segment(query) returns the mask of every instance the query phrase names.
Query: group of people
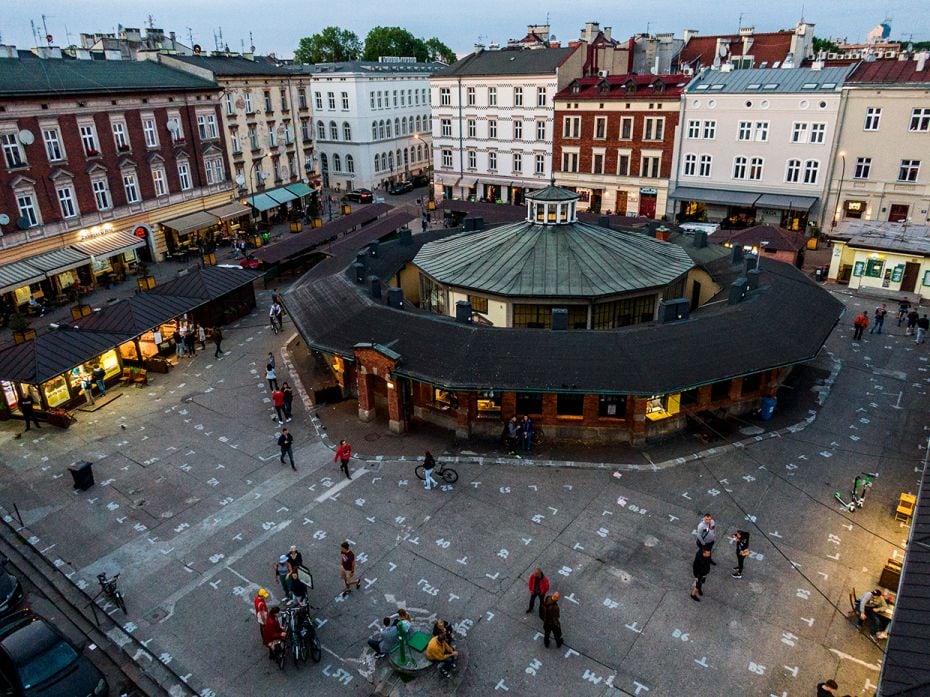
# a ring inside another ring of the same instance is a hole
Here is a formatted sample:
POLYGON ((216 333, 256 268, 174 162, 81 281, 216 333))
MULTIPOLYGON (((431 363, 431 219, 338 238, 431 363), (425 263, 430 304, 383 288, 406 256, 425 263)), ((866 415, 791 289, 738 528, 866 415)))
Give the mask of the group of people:
MULTIPOLYGON (((425 657, 432 663, 437 666, 443 676, 449 678, 456 666, 456 659, 460 653, 454 648, 454 635, 451 625, 443 619, 437 619, 433 624, 431 637, 425 649, 425 657)), ((405 641, 410 635, 412 618, 404 608, 399 608, 396 613, 382 619, 382 627, 377 634, 369 638, 367 642, 377 658, 381 658, 393 651, 401 641, 405 641)))
MULTIPOLYGON (((908 299, 904 298, 899 302, 897 320, 897 327, 905 326, 905 336, 915 336, 915 343, 920 344, 925 343, 926 334, 930 327, 930 317, 926 314, 921 315, 908 299)), ((887 312, 886 304, 882 303, 875 308, 870 319, 868 312, 864 310, 858 313, 853 321, 854 331, 853 340, 860 340, 866 328, 871 325, 870 334, 881 334, 887 312)))
POLYGON ((105 382, 106 372, 98 361, 90 371, 83 370, 79 367, 73 368, 71 372, 73 382, 78 380, 88 405, 95 405, 95 399, 93 391, 94 386, 98 389, 101 397, 105 396, 107 392, 105 382))
POLYGON ((555 639, 557 648, 563 645, 563 639, 560 620, 560 609, 558 602, 562 595, 557 591, 549 595, 550 582, 541 569, 537 567, 528 579, 528 587, 530 594, 529 606, 526 611, 527 615, 533 611, 536 599, 539 598, 539 616, 543 623, 544 645, 547 649, 550 645, 550 636, 555 639))
MULTIPOLYGON (((196 352, 196 344, 201 344, 201 350, 206 350, 206 329, 201 325, 193 324, 177 321, 177 327, 175 333, 175 344, 176 354, 178 358, 187 357, 193 357, 196 352)), ((217 352, 219 352, 219 344, 217 344, 217 352)))
POLYGON ((534 434, 534 425, 532 420, 528 415, 524 415, 519 419, 515 416, 510 419, 505 426, 503 435, 507 445, 510 455, 516 454, 518 449, 528 453, 532 451, 532 447, 534 434))
MULTIPOLYGON (((690 594, 692 600, 700 602, 703 591, 703 586, 712 566, 716 566, 716 562, 712 558, 712 550, 716 540, 716 524, 711 513, 705 513, 698 525, 695 532, 697 550, 692 565, 693 579, 690 594)), ((736 579, 741 579, 743 575, 745 559, 750 555, 749 544, 749 535, 747 531, 737 530, 731 537, 735 544, 736 558, 737 564, 732 568, 731 576, 736 579)))

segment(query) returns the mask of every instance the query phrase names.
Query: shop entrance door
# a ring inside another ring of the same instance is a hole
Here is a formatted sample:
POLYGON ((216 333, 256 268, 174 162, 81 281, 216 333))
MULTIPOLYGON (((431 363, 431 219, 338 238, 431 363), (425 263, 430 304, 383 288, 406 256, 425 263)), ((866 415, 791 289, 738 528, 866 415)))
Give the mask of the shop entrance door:
POLYGON ((919 275, 920 268, 920 264, 907 261, 901 283, 900 291, 914 292, 919 275))
POLYGON ((628 192, 624 190, 617 190, 616 195, 616 202, 614 212, 618 215, 624 216, 627 215, 627 208, 628 192))
POLYGON ((657 196, 654 194, 645 194, 641 193, 640 196, 639 211, 639 215, 649 218, 655 218, 657 203, 657 196))

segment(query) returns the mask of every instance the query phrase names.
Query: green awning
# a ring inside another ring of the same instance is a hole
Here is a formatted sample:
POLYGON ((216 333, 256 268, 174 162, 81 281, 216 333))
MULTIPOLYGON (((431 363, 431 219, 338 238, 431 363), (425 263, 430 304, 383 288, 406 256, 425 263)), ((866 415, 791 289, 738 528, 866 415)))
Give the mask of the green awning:
POLYGON ((283 204, 298 198, 297 196, 289 191, 285 188, 281 187, 264 193, 280 204, 283 204))
POLYGON ((276 207, 281 204, 266 194, 262 193, 253 196, 248 199, 249 204, 258 211, 262 212, 276 207))
POLYGON ((301 197, 312 194, 313 190, 306 184, 302 182, 297 183, 288 185, 284 187, 289 191, 299 197, 301 197))

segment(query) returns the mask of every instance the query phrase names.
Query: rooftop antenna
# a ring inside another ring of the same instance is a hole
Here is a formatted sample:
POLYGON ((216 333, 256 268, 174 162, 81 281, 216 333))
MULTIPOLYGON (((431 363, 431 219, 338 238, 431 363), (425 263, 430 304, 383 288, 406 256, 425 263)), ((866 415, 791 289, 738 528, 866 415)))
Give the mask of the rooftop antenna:
POLYGON ((70 32, 67 25, 65 25, 66 39, 68 43, 69 47, 70 46, 74 45, 72 39, 73 34, 70 32))
POLYGON ((646 36, 649 36, 650 31, 651 21, 648 21, 646 27, 646 36))
POLYGON ((192 29, 191 27, 187 27, 190 46, 192 49, 194 45, 194 43, 192 29))
POLYGON ((41 14, 46 44, 50 46, 52 42, 52 36, 49 34, 46 21, 47 17, 44 13, 42 16, 41 14))
POLYGON ((242 39, 241 37, 240 42, 241 48, 240 53, 243 54, 245 53, 245 45, 243 37, 242 39))
POLYGON ((742 20, 744 16, 744 13, 740 12, 742 13, 739 13, 738 24, 738 34, 740 30, 741 32, 742 24, 742 20))
POLYGON ((804 24, 804 17, 805 7, 803 3, 802 4, 800 22, 800 23, 804 24))
POLYGON ((250 41, 250 53, 254 54, 255 53, 255 49, 253 37, 251 30, 249 33, 250 41))
POLYGON ((147 24, 149 29, 154 29, 154 21, 155 21, 152 15, 148 13, 147 18, 147 24))
POLYGON ((38 34, 34 20, 30 20, 30 24, 34 43, 37 47, 39 45, 38 34))

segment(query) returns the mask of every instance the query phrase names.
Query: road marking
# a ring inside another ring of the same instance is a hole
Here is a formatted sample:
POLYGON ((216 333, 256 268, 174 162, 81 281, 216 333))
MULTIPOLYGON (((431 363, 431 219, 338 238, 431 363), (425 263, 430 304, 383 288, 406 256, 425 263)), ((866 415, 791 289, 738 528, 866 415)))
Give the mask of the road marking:
MULTIPOLYGON (((359 478, 357 475, 355 478, 342 480, 340 483, 335 485, 319 496, 315 500, 315 502, 320 503, 331 497, 344 489, 359 478)), ((368 474, 368 470, 363 469, 361 470, 355 470, 356 474, 360 476, 363 475, 368 474)))
POLYGON ((830 647, 829 651, 835 654, 838 658, 850 661, 878 672, 881 666, 877 663, 867 663, 867 662, 856 658, 850 655, 830 647))

